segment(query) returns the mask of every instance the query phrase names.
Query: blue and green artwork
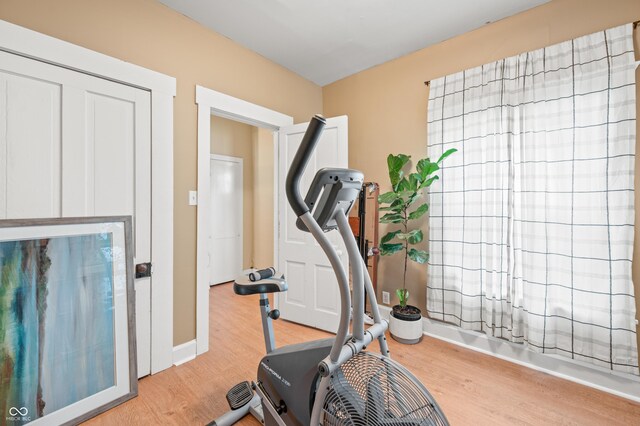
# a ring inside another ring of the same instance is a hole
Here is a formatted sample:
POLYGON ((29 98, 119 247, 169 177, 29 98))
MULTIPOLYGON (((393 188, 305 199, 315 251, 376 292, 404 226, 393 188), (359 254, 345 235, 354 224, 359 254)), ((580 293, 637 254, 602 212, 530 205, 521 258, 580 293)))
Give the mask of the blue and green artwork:
POLYGON ((28 423, 115 385, 115 358, 112 237, 110 233, 0 242, 0 425, 18 425, 28 423))

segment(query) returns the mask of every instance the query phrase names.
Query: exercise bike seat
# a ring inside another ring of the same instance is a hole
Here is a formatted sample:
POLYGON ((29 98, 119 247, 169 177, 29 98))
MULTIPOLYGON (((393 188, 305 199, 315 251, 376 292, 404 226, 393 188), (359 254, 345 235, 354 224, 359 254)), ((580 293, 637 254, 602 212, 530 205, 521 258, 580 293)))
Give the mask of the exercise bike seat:
POLYGON ((233 287, 235 293, 239 295, 248 295, 268 293, 273 293, 287 291, 288 286, 282 274, 276 272, 272 277, 256 281, 251 281, 248 276, 244 274, 237 277, 233 287))

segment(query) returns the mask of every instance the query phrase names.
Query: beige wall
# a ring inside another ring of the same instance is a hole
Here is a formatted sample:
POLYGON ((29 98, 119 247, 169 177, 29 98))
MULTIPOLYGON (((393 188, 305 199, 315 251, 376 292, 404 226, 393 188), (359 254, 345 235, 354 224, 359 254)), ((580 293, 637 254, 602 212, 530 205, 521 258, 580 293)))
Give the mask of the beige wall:
POLYGON ((274 155, 273 132, 266 129, 254 128, 254 203, 254 265, 258 268, 265 268, 274 265, 274 155))
MULTIPOLYGON (((324 114, 329 117, 345 114, 349 116, 349 165, 365 172, 365 179, 380 182, 382 193, 389 190, 385 159, 389 152, 410 154, 415 158, 426 156, 427 134, 427 110, 428 88, 424 85, 425 81, 520 53, 640 19, 640 0, 556 0, 531 10, 503 20, 344 79, 323 88, 324 114)), ((400 259, 383 258, 380 263, 378 290, 390 291, 393 297, 400 278, 400 259)), ((408 275, 408 283, 412 303, 424 309, 426 288, 426 269, 413 264, 408 275)), ((637 303, 640 303, 640 262, 635 257, 634 268, 637 303)), ((635 253, 640 253, 640 226, 636 226, 635 253)), ((636 176, 636 189, 640 187, 637 171, 636 176)), ((636 224, 640 222, 636 213, 636 224)))
POLYGON ((153 0, 0 0, 0 19, 172 76, 177 78, 177 94, 174 104, 174 216, 174 344, 180 344, 195 338, 196 316, 195 306, 196 258, 196 208, 187 204, 187 191, 196 189, 197 139, 197 109, 195 103, 195 84, 201 85, 266 107, 294 117, 295 122, 305 121, 322 110, 322 93, 321 88, 222 36, 206 29, 193 21, 153 0))
MULTIPOLYGON (((254 265, 254 183, 254 142, 253 137, 255 129, 253 126, 219 117, 211 116, 211 138, 210 153, 215 154, 241 158, 243 163, 243 268, 247 269, 254 265)), ((217 206, 216 208, 224 208, 224 206, 217 206)))

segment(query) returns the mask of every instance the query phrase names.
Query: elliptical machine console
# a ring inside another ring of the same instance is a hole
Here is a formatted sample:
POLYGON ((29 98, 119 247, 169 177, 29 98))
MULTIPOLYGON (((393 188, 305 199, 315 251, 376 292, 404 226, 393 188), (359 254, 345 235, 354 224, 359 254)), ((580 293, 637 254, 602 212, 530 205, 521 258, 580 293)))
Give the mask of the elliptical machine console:
POLYGON ((286 178, 287 199, 298 218, 296 224, 299 229, 312 234, 328 257, 337 278, 341 299, 339 327, 335 337, 275 348, 272 320, 279 318, 279 312, 270 309, 267 293, 287 291, 287 284, 282 273, 257 271, 258 280, 252 281, 246 276, 239 277, 234 284, 234 291, 240 295, 259 294, 266 354, 258 364, 257 381, 240 383, 230 390, 227 397, 231 410, 215 420, 210 425, 224 426, 233 424, 249 413, 267 426, 306 425, 346 426, 351 425, 448 425, 443 413, 424 386, 409 372, 390 358, 385 333, 389 323, 380 316, 372 284, 348 222, 348 214, 359 194, 364 178, 361 172, 348 169, 327 168, 317 171, 304 200, 299 191, 299 183, 326 123, 323 117, 317 115, 312 118, 286 178), (324 233, 338 229, 347 249, 351 265, 353 292, 352 299, 346 270, 334 248, 324 233), (364 310, 365 290, 372 309, 374 324, 364 330, 364 310), (380 355, 362 351, 375 340, 379 341, 380 355), (348 332, 353 306, 352 331, 348 332))
MULTIPOLYGON (((329 168, 323 168, 317 172, 311 184, 304 202, 311 211, 314 219, 322 230, 326 232, 337 228, 337 223, 334 216, 337 208, 343 211, 348 215, 361 189, 364 179, 364 175, 359 171, 349 169, 329 168)), ((300 217, 296 220, 296 225, 301 231, 310 232, 300 217)))

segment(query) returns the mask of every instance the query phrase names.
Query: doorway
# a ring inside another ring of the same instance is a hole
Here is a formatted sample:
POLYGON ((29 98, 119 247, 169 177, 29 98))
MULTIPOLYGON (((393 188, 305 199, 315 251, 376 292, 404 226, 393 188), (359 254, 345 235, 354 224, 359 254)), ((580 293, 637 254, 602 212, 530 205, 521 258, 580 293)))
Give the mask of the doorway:
MULTIPOLYGON (((259 170, 267 170, 260 162, 270 159, 272 165, 277 159, 277 138, 273 133, 282 127, 293 125, 293 118, 283 114, 201 86, 196 86, 196 102, 198 106, 198 199, 197 222, 198 231, 197 238, 197 304, 196 327, 196 354, 199 355, 209 350, 209 243, 211 210, 218 207, 211 200, 211 180, 210 168, 212 125, 212 116, 224 118, 254 126, 257 130, 258 141, 256 145, 260 151, 257 162, 259 170)), ((259 177, 255 180, 261 185, 270 184, 272 193, 262 188, 256 191, 258 195, 255 212, 261 217, 269 214, 275 218, 274 175, 271 179, 259 177), (271 199, 272 208, 264 207, 266 199, 271 199)), ((273 219, 271 229, 262 231, 256 234, 256 238, 263 238, 268 233, 273 234, 270 241, 274 241, 275 229, 273 219)), ((255 264, 260 266, 264 261, 261 251, 256 251, 255 264)), ((277 257, 277 246, 272 242, 272 259, 277 257)))
POLYGON ((210 272, 210 286, 234 280, 243 270, 255 267, 259 269, 274 266, 274 160, 273 131, 212 114, 211 119, 211 186, 210 190, 211 210, 209 258, 210 272))
MULTIPOLYGON (((289 225, 295 222, 286 201, 284 180, 290 163, 305 133, 308 123, 292 124, 292 118, 265 108, 197 85, 196 90, 196 101, 198 105, 198 191, 197 278, 196 355, 208 351, 209 333, 209 235, 210 209, 217 208, 210 196, 210 161, 211 115, 246 123, 273 132, 268 134, 273 148, 267 156, 273 161, 273 190, 268 203, 274 207, 265 208, 259 202, 256 207, 261 213, 272 212, 273 254, 267 262, 255 262, 257 266, 276 261, 274 267, 298 285, 284 294, 284 298, 276 296, 276 306, 287 315, 281 317, 323 329, 336 330, 340 300, 332 271, 320 246, 314 242, 302 243, 306 236, 289 225), (297 242, 310 249, 297 253, 293 246, 297 242), (302 254, 303 258, 292 259, 294 255, 302 254), (300 315, 294 315, 298 307, 300 315)), ((347 167, 348 140, 347 116, 328 118, 319 146, 314 153, 309 169, 302 178, 302 193, 306 192, 315 171, 323 167, 347 167)), ((346 251, 337 240, 335 244, 344 264, 348 266, 346 251)), ((267 144, 257 143, 259 147, 267 144)))

